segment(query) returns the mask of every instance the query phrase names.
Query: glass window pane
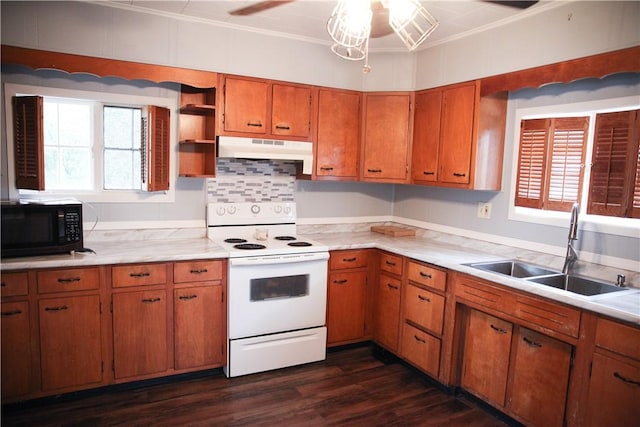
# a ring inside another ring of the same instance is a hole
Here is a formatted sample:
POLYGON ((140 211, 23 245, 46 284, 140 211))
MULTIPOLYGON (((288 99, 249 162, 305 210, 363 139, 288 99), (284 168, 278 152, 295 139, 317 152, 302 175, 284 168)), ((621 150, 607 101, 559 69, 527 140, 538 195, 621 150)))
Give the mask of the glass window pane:
POLYGON ((56 189, 60 188, 59 177, 59 151, 57 147, 50 147, 46 146, 44 150, 45 162, 45 188, 50 189, 56 189))
POLYGON ((89 105, 59 103, 59 144, 67 146, 78 146, 89 147, 91 144, 91 117, 89 105))
POLYGON ((139 169, 139 161, 136 163, 135 158, 137 157, 134 152, 127 150, 117 150, 109 149, 104 151, 104 189, 110 190, 121 189, 140 189, 139 169))
POLYGON ((85 148, 61 148, 60 153, 61 166, 60 181, 62 188, 68 189, 89 190, 93 188, 93 180, 91 179, 92 161, 90 150, 85 148))
POLYGON ((58 104, 53 102, 47 102, 45 99, 43 106, 43 118, 44 140, 44 145, 58 145, 58 104))

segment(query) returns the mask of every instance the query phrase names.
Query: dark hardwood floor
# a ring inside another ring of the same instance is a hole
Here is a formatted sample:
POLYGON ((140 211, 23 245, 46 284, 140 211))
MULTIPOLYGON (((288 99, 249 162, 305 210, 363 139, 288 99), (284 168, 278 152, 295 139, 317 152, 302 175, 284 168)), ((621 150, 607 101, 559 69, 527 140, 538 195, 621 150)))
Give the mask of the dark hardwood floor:
POLYGON ((330 352, 326 361, 274 371, 227 379, 220 370, 211 371, 209 376, 198 378, 186 378, 162 384, 138 384, 134 387, 118 387, 99 392, 80 393, 72 397, 50 398, 2 407, 2 426, 111 426, 116 425, 139 426, 310 426, 344 425, 355 426, 466 426, 475 427, 506 426, 507 424, 463 397, 456 397, 440 389, 413 369, 400 362, 384 363, 372 355, 372 346, 360 346, 330 352))

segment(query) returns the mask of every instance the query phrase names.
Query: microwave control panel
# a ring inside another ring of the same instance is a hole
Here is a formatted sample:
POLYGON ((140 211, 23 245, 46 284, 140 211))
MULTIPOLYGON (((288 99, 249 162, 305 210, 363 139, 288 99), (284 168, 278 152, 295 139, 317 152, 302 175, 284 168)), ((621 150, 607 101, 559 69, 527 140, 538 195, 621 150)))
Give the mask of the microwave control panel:
POLYGON ((69 210, 61 210, 59 213, 59 237, 62 241, 69 242, 76 242, 81 240, 82 231, 81 215, 79 211, 69 210))

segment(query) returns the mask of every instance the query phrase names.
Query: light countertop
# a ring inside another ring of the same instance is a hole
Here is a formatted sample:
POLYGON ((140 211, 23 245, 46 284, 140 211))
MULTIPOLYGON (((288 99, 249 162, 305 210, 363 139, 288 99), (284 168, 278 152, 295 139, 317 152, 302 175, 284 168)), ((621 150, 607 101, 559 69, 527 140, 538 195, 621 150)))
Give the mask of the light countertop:
MULTIPOLYGON (((536 264, 558 269, 558 257, 527 251, 439 233, 419 234, 415 237, 393 237, 366 231, 355 232, 304 233, 305 236, 325 245, 331 250, 376 248, 452 270, 465 273, 509 287, 621 320, 640 325, 640 288, 635 287, 624 291, 590 297, 583 296, 551 287, 476 269, 465 264, 476 262, 518 258, 536 264)), ((40 268, 53 268, 130 263, 179 261, 186 260, 227 258, 228 254, 222 247, 203 237, 195 238, 151 240, 147 239, 87 242, 86 246, 97 252, 22 258, 3 259, 0 266, 3 271, 10 271, 40 268)), ((605 271, 606 277, 615 276, 611 271, 605 271)), ((596 271, 608 268, 594 265, 596 271)))

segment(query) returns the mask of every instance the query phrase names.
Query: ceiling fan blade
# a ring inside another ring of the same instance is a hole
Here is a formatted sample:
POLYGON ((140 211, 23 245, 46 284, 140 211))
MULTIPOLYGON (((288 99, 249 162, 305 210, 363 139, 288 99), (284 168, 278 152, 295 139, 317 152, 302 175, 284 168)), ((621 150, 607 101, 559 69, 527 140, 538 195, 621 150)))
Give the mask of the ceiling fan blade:
POLYGON ((291 2, 296 0, 268 0, 255 3, 255 4, 234 10, 230 11, 229 14, 235 16, 245 16, 254 14, 275 7, 291 2))
POLYGON ((389 23, 389 10, 386 8, 384 8, 380 1, 372 1, 371 7, 372 11, 371 29, 370 34, 370 38, 377 38, 385 36, 394 32, 389 23))
POLYGON ((497 0, 484 0, 484 1, 497 4, 521 9, 525 9, 530 7, 539 2, 537 1, 525 1, 515 0, 511 1, 497 0))

